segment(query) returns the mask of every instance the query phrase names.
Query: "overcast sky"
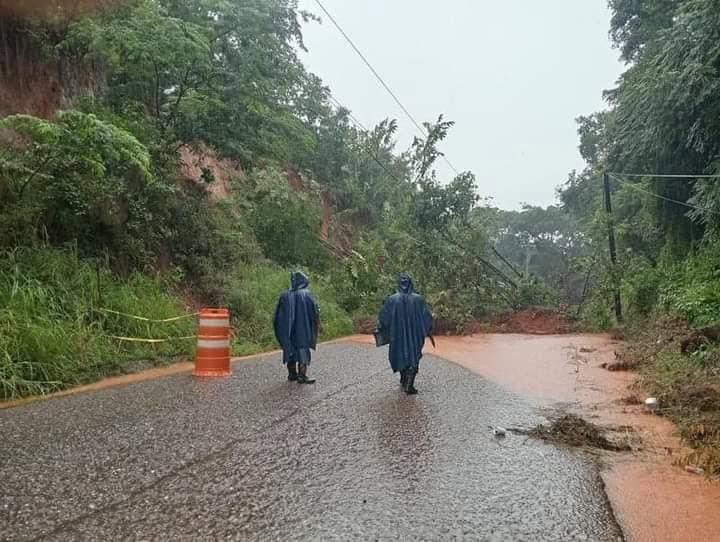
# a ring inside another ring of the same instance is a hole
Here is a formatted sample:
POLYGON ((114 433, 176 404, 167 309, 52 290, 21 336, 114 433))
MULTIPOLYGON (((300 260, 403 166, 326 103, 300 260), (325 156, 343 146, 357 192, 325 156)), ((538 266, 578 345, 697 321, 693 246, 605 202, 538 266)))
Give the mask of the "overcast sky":
MULTIPOLYGON (((321 0, 417 120, 432 121, 441 113, 457 123, 441 147, 456 168, 475 172, 481 196, 493 196, 495 206, 516 210, 523 202, 544 206, 555 202, 555 188, 566 180, 568 172, 583 165, 578 152, 575 117, 604 108, 601 91, 612 86, 623 69, 608 39, 609 13, 605 0, 368 0, 321 0)), ((405 149, 416 130, 313 0, 300 0, 300 8, 323 15, 323 24, 309 23, 303 28, 308 53, 302 57, 307 66, 329 85, 335 97, 354 112, 355 116, 369 127, 386 117, 398 118, 400 146, 405 149)), ((451 177, 449 167, 440 162, 438 169, 443 179, 451 177)))

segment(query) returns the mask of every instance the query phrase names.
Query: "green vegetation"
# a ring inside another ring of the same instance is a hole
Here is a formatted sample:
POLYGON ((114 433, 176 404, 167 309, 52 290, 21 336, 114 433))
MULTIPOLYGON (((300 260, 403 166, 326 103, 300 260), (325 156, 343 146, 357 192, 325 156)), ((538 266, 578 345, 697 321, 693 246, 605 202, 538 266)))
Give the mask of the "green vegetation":
POLYGON ((717 72, 718 44, 715 36, 720 25, 720 11, 712 0, 637 1, 633 0, 612 0, 611 36, 627 66, 616 87, 605 92, 610 109, 579 118, 580 150, 588 166, 580 173, 573 172, 559 192, 563 207, 586 232, 593 269, 599 270, 593 277, 596 319, 608 324, 613 290, 619 288, 630 319, 644 318, 666 310, 677 310, 698 325, 720 320, 719 308, 712 295, 718 248, 718 180, 712 179, 656 177, 652 174, 718 174, 720 127, 716 121, 720 102, 720 79, 717 72), (617 173, 610 176, 614 215, 609 219, 603 209, 602 172, 625 172, 647 174, 636 178, 617 173), (613 270, 607 260, 607 220, 612 220, 618 242, 619 266, 613 270), (600 314, 601 303, 607 316, 600 314))
MULTIPOLYGON (((563 305, 595 329, 613 326, 612 295, 619 289, 628 320, 639 321, 669 312, 685 317, 693 326, 716 324, 719 318, 718 271, 720 193, 716 180, 613 176, 611 189, 615 214, 608 218, 602 203, 601 174, 608 171, 716 173, 720 146, 717 28, 720 16, 712 0, 646 1, 612 0, 611 35, 628 67, 615 88, 606 92, 610 109, 579 118, 580 150, 588 165, 559 188, 560 205, 503 212, 479 200, 471 172, 440 180, 434 168, 442 142, 454 124, 439 115, 407 149, 395 148, 396 121, 388 119, 368 130, 356 125, 348 111, 336 105, 327 87, 300 62, 301 23, 315 17, 298 10, 297 1, 132 0, 98 12, 56 12, 51 19, 17 15, 0 20, 13 52, 0 58, 2 74, 59 73, 48 85, 59 86, 51 115, 16 114, 0 118, 0 279, 2 283, 3 352, 2 397, 48 391, 127 369, 129 360, 162 359, 190 351, 188 343, 121 343, 104 335, 152 336, 193 333, 179 327, 158 328, 97 312, 101 307, 144 316, 172 316, 203 304, 224 304, 233 309, 236 353, 255 352, 274 345, 270 324, 274 300, 293 267, 308 271, 323 309, 323 337, 336 337, 373 318, 399 271, 409 270, 434 307, 440 331, 458 331, 470 320, 531 305, 563 305), (616 231, 620 264, 615 268, 608 263, 606 238, 609 219, 616 231)), ((28 78, 16 77, 18 99, 33 90, 28 78)))
POLYGON ((298 10, 296 1, 132 0, 98 12, 55 9, 51 17, 7 15, 0 22, 11 51, 0 58, 0 73, 18 75, 5 91, 4 112, 25 111, 0 118, 0 267, 2 331, 0 399, 50 391, 138 367, 136 360, 155 362, 191 353, 192 342, 181 339, 157 344, 122 342, 107 336, 158 337, 192 335, 190 319, 171 324, 151 324, 99 311, 104 308, 153 319, 189 312, 199 305, 227 305, 232 310, 236 353, 256 352, 275 346, 270 323, 277 294, 287 286, 290 269, 306 269, 321 306, 323 339, 352 333, 354 323, 374 318, 398 271, 410 270, 422 292, 434 303, 441 329, 457 330, 468 320, 510 307, 552 301, 556 284, 542 285, 545 276, 530 264, 517 273, 492 251, 506 222, 482 218, 496 211, 479 206, 473 174, 465 172, 452 179, 439 179, 434 169, 439 144, 454 124, 441 116, 425 126, 427 134, 403 151, 395 149, 396 121, 388 119, 367 131, 355 124, 347 110, 335 106, 327 87, 297 59, 302 47, 301 22, 315 17, 298 10), (38 84, 52 89, 34 115, 27 114, 26 103, 38 84), (59 75, 35 82, 29 73, 59 75))
POLYGON ((194 323, 190 320, 159 324, 143 322, 100 312, 98 308, 109 307, 116 311, 159 319, 184 313, 184 308, 177 298, 167 293, 174 286, 168 283, 169 278, 155 278, 135 272, 121 280, 99 263, 79 258, 76 249, 39 247, 17 249, 3 253, 0 262, 0 399, 45 392, 94 380, 103 376, 127 372, 140 360, 156 361, 187 353, 192 347, 192 341, 178 340, 150 345, 119 341, 111 337, 181 337, 193 334, 194 323))

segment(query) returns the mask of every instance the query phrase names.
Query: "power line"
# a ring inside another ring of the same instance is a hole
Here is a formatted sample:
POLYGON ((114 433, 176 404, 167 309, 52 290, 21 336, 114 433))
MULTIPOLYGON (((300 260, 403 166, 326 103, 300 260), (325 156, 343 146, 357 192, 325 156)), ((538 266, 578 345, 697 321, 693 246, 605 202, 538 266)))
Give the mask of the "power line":
POLYGON ((674 180, 683 180, 706 179, 720 178, 720 175, 703 175, 681 174, 676 175, 674 174, 651 174, 629 173, 610 173, 608 175, 637 178, 650 178, 674 180))
POLYGON ((622 184, 629 187, 637 192, 652 196, 659 199, 689 208, 713 214, 718 214, 718 211, 705 207, 698 206, 685 202, 657 194, 639 187, 635 184, 619 178, 613 174, 608 173, 609 177, 622 184))
MULTIPOLYGON (((417 121, 392 90, 353 41, 323 4, 320 0, 315 0, 316 3, 346 40, 372 73, 390 95, 395 102, 415 126, 423 138, 428 136, 427 130, 417 121)), ((456 175, 460 176, 459 172, 444 154, 442 154, 443 159, 456 175)))

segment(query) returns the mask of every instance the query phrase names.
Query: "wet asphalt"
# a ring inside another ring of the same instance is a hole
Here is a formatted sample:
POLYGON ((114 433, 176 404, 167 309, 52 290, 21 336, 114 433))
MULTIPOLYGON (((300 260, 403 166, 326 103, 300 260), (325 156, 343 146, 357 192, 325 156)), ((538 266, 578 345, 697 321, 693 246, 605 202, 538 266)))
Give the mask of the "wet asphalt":
POLYGON ((309 373, 319 381, 312 387, 287 382, 277 354, 235 363, 233 377, 216 380, 201 380, 182 374, 0 410, 0 540, 479 540, 619 540, 623 537, 614 519, 594 461, 584 454, 510 434, 498 441, 488 426, 527 427, 546 420, 533 404, 449 362, 426 355, 416 382, 420 394, 410 398, 399 391, 398 377, 387 367, 386 350, 353 343, 322 344, 309 373))

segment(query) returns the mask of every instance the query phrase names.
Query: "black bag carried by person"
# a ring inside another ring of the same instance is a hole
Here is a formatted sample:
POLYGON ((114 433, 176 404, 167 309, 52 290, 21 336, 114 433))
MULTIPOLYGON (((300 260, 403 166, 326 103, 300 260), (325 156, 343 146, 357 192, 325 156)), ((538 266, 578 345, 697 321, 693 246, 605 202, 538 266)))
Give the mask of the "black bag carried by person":
POLYGON ((389 342, 383 335, 380 331, 380 330, 376 328, 373 332, 373 334, 375 341, 376 347, 380 347, 385 345, 389 342))

